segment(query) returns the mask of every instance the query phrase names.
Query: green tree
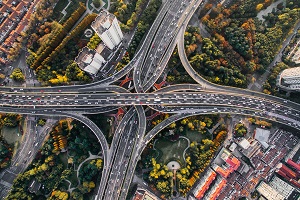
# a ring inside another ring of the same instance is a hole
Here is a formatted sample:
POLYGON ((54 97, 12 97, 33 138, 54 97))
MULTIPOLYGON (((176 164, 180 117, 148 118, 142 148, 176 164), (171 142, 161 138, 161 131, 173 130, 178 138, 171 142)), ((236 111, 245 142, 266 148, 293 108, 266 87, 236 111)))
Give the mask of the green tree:
POLYGON ((16 81, 21 82, 23 82, 25 80, 25 76, 23 74, 21 69, 19 68, 15 68, 10 76, 10 78, 11 78, 16 81))

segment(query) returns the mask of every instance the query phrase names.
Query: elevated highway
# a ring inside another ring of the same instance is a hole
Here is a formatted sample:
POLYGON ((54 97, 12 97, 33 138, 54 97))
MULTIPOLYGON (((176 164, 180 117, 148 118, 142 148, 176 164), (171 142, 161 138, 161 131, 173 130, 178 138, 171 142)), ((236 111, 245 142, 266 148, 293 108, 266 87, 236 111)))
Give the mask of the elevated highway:
POLYGON ((289 126, 300 131, 300 105, 280 98, 252 91, 218 85, 211 83, 202 78, 191 66, 184 51, 184 32, 188 22, 203 0, 170 0, 163 4, 156 19, 152 25, 139 49, 129 64, 125 66, 122 70, 103 80, 89 84, 68 86, 50 87, 18 88, 0 87, 0 112, 39 115, 55 115, 71 117, 80 121, 90 128, 97 138, 101 146, 104 157, 104 167, 101 182, 97 192, 96 199, 125 199, 134 171, 137 162, 143 150, 151 139, 164 128, 175 121, 190 116, 202 114, 231 113, 260 117, 289 126), (198 84, 181 84, 168 86, 152 93, 146 93, 163 73, 166 66, 176 45, 178 45, 178 50, 181 61, 186 70, 198 84), (92 114, 108 112, 125 106, 129 108, 116 130, 111 146, 109 146, 101 130, 83 114, 92 114), (173 114, 146 134, 146 119, 144 109, 145 105, 160 112, 173 114), (133 76, 134 86, 137 93, 133 93, 121 87, 109 85, 132 72, 133 76))

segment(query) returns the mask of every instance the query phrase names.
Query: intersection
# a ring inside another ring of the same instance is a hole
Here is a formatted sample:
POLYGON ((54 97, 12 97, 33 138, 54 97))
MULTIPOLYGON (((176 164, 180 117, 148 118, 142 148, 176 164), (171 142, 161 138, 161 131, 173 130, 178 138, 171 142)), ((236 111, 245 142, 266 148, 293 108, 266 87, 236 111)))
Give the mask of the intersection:
POLYGON ((184 51, 184 40, 183 35, 189 20, 203 0, 187 0, 183 1, 173 0, 163 4, 156 19, 135 56, 122 70, 107 78, 90 84, 81 85, 50 87, 16 88, 1 87, 0 112, 38 115, 53 115, 71 117, 80 121, 92 130, 96 136, 102 148, 104 159, 104 166, 100 185, 95 199, 125 199, 138 160, 143 150, 151 139, 164 128, 175 121, 194 115, 221 113, 230 113, 260 117, 269 120, 300 130, 300 105, 284 99, 252 91, 217 85, 207 81, 194 71, 188 61, 184 51), (162 74, 177 44, 181 61, 186 70, 198 84, 182 84, 169 86, 151 93, 147 93, 162 74), (116 130, 111 146, 109 146, 102 132, 93 122, 83 115, 109 112, 124 106, 130 106, 116 130), (146 120, 144 106, 163 113, 172 113, 171 117, 161 122, 146 134, 146 120), (129 91, 119 86, 109 85, 130 73, 133 78, 135 92, 129 91))

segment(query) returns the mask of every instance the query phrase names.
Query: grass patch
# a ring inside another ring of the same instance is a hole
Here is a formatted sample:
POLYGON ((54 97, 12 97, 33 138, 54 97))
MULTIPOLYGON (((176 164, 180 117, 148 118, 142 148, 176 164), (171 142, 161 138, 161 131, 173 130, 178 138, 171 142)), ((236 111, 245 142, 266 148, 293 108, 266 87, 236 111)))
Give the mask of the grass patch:
POLYGON ((9 143, 7 144, 12 144, 16 142, 20 142, 22 137, 22 135, 20 134, 18 126, 13 128, 4 126, 3 127, 1 131, 1 133, 6 141, 9 143))
POLYGON ((64 168, 67 168, 68 164, 68 161, 67 152, 63 152, 65 153, 60 153, 58 156, 58 157, 64 166, 64 168))
POLYGON ((190 139, 191 142, 196 141, 199 143, 200 142, 204 139, 208 139, 206 138, 212 139, 210 138, 205 134, 204 135, 200 133, 197 131, 188 130, 187 127, 185 131, 185 136, 190 139))
POLYGON ((72 174, 68 180, 72 183, 71 187, 77 187, 78 183, 77 174, 76 176, 76 171, 72 170, 72 174))
POLYGON ((92 12, 94 8, 93 7, 91 4, 92 4, 92 0, 89 0, 88 7, 92 12))
POLYGON ((180 160, 180 162, 184 164, 185 162, 183 157, 183 153, 184 151, 188 146, 188 141, 185 139, 181 138, 178 140, 174 142, 170 141, 166 139, 162 138, 157 141, 156 140, 155 147, 160 153, 158 160, 160 162, 167 164, 166 162, 169 162, 173 157, 175 161, 176 160, 180 160))
POLYGON ((103 8, 104 7, 106 9, 107 9, 109 4, 108 5, 108 0, 102 0, 102 1, 104 4, 103 8))
POLYGON ((83 2, 81 3, 85 4, 85 0, 72 0, 72 1, 68 7, 66 9, 67 14, 65 16, 62 20, 62 22, 63 22, 68 19, 71 15, 79 6, 79 2, 83 2))
POLYGON ((60 0, 56 5, 53 11, 54 15, 53 13, 53 16, 56 21, 59 21, 63 16, 63 14, 61 13, 63 9, 67 6, 68 2, 67 0, 60 0))

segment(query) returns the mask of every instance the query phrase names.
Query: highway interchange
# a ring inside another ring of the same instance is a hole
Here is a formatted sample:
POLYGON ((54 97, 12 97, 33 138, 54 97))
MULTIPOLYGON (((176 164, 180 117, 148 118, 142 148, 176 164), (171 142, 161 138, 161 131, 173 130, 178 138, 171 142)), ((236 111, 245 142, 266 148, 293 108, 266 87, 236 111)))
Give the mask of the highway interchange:
POLYGON ((103 151, 104 165, 101 181, 95 199, 125 199, 132 179, 137 162, 143 150, 151 139, 164 128, 175 121, 192 115, 219 113, 231 113, 261 117, 270 120, 289 126, 300 131, 300 105, 283 99, 256 92, 235 88, 216 85, 205 80, 193 70, 188 61, 184 51, 184 41, 183 34, 189 20, 197 8, 202 4, 202 0, 174 0, 166 2, 162 5, 157 17, 132 61, 120 71, 113 75, 100 81, 85 85, 80 85, 53 87, 16 88, 0 87, 0 111, 33 115, 60 116, 71 117, 80 121, 92 130, 98 139, 103 151), (186 70, 198 84, 182 84, 169 86, 151 93, 147 93, 162 74, 177 44, 181 61, 186 70), (128 105, 128 110, 122 119, 115 132, 112 144, 109 146, 102 132, 93 122, 83 115, 109 112, 128 105), (163 113, 173 113, 170 117, 156 126, 146 134, 146 120, 144 108, 146 106, 163 113), (136 93, 111 84, 128 74, 132 74, 136 93))

